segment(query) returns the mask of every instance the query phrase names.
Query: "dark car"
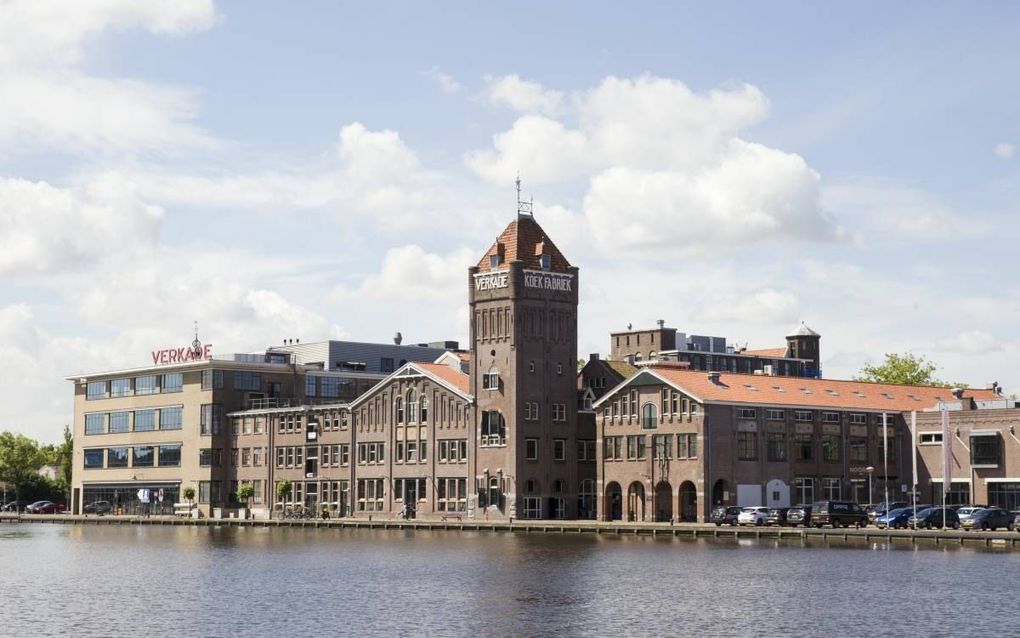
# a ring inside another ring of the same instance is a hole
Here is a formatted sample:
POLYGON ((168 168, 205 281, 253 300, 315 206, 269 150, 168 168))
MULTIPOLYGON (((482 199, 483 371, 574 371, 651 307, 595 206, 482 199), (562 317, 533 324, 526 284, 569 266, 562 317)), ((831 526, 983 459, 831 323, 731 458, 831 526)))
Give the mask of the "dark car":
POLYGON ((18 501, 11 501, 6 503, 1 507, 0 506, 0 511, 9 512, 16 512, 23 508, 24 504, 18 501))
POLYGON ((909 518, 913 515, 915 510, 910 507, 891 509, 888 513, 876 517, 873 524, 880 529, 899 529, 906 528, 909 518))
POLYGON ((53 514, 63 512, 64 508, 63 506, 49 501, 38 501, 25 508, 25 512, 31 514, 53 514))
POLYGON ((897 502, 881 503, 871 506, 866 509, 869 518, 869 522, 873 523, 877 517, 885 515, 893 510, 905 508, 909 506, 909 503, 896 501, 897 502))
POLYGON ((790 508, 782 507, 778 508, 770 508, 766 520, 765 524, 769 526, 774 525, 783 525, 787 524, 788 513, 790 508))
POLYGON ((994 531, 1001 527, 1005 527, 1012 532, 1014 515, 1004 509, 996 507, 991 507, 976 511, 962 522, 962 527, 966 530, 977 529, 994 531))
POLYGON ((787 524, 795 527, 799 525, 803 525, 806 526, 811 524, 812 506, 808 505, 797 506, 789 509, 787 513, 787 524))
POLYGON ((99 500, 85 505, 83 508, 83 513, 88 514, 98 514, 96 515, 108 514, 112 512, 112 506, 109 501, 99 500))
POLYGON ((733 526, 737 526, 737 519, 743 508, 736 506, 721 506, 715 508, 712 512, 710 521, 718 526, 725 524, 733 526))
POLYGON ((868 525, 868 515, 857 503, 846 501, 821 501, 813 504, 812 523, 817 529, 827 524, 831 524, 834 528, 851 526, 864 527, 868 525))
POLYGON ((960 522, 957 512, 949 508, 935 507, 931 507, 919 511, 908 520, 908 526, 915 529, 926 528, 924 529, 942 528, 944 521, 946 527, 959 530, 960 522))

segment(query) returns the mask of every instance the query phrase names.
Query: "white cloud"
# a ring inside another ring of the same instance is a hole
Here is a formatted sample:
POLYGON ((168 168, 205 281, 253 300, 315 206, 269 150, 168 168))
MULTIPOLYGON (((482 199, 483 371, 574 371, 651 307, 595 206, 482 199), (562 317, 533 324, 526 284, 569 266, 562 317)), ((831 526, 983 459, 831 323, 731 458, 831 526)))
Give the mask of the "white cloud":
POLYGON ((559 113, 562 107, 564 97, 562 92, 546 89, 539 83, 522 79, 515 74, 499 77, 486 76, 484 79, 486 83, 485 98, 491 105, 507 107, 522 113, 539 113, 547 115, 555 115, 559 113))
POLYGON ((870 237, 878 238, 887 233, 916 240, 937 241, 965 237, 981 236, 988 231, 990 225, 973 216, 965 216, 934 196, 919 189, 891 181, 861 179, 828 185, 824 188, 823 201, 825 207, 834 211, 850 227, 858 228, 870 237))
POLYGON ((493 148, 471 152, 464 158, 471 169, 494 182, 520 171, 531 184, 588 177, 590 185, 583 206, 584 221, 602 249, 613 256, 640 259, 679 251, 690 253, 773 239, 828 241, 841 237, 844 231, 820 205, 820 178, 800 156, 742 140, 737 133, 765 119, 769 103, 760 90, 748 84, 696 94, 681 82, 646 75, 633 79, 608 77, 592 90, 573 96, 575 127, 546 115, 530 114, 519 118, 510 129, 493 137, 493 148))
POLYGON ((437 66, 433 66, 422 74, 432 79, 440 88, 444 92, 450 94, 459 93, 464 87, 450 75, 444 72, 437 66))
POLYGON ((980 330, 969 330, 950 338, 936 340, 935 350, 940 351, 958 353, 976 356, 983 355, 1001 350, 1004 346, 1003 342, 997 339, 990 334, 980 330))
POLYGON ((444 255, 430 253, 418 245, 408 245, 402 247, 389 249, 384 256, 379 272, 366 277, 355 291, 343 285, 334 292, 342 298, 348 298, 352 295, 373 299, 397 299, 407 301, 441 301, 445 303, 452 303, 463 298, 467 289, 467 269, 477 261, 484 249, 476 250, 462 248, 444 255))
POLYGON ((0 236, 0 273, 21 272, 51 272, 101 259, 112 252, 129 255, 151 248, 156 242, 163 213, 162 209, 146 204, 139 199, 131 186, 112 174, 84 185, 79 191, 57 188, 45 182, 31 182, 19 179, 0 178, 0 226, 5 230, 0 236))
POLYGON ((1009 143, 998 143, 993 149, 993 153, 998 157, 1002 159, 1009 159, 1013 157, 1016 151, 1016 145, 1009 143))
POLYGON ((139 28, 160 35, 177 35, 209 28, 216 18, 211 0, 158 0, 140 3, 129 0, 103 0, 95 3, 51 0, 16 0, 0 5, 0 142, 6 142, 10 152, 19 145, 30 148, 44 146, 63 151, 98 150, 104 152, 147 149, 164 152, 183 147, 210 147, 217 144, 212 137, 192 123, 197 112, 193 92, 120 78, 93 78, 81 70, 86 44, 107 31, 139 28))

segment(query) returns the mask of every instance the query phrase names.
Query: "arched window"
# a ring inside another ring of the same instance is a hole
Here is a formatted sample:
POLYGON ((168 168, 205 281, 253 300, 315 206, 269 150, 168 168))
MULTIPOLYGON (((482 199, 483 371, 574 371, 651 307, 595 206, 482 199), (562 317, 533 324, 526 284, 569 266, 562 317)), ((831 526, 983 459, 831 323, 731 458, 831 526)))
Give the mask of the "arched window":
POLYGON ((417 423, 418 419, 417 409, 418 410, 417 398, 415 391, 412 389, 408 391, 406 400, 407 414, 407 423, 417 423))
POLYGON ((656 407, 654 403, 649 402, 644 404, 642 411, 642 425, 643 429, 655 429, 657 426, 657 422, 656 407))
POLYGON ((421 423, 428 423, 428 407, 429 405, 428 400, 424 395, 420 401, 420 419, 421 423))
POLYGON ((657 352, 653 350, 649 352, 649 360, 652 361, 657 360, 657 352))
POLYGON ((500 381, 498 368, 492 365, 483 377, 483 389, 488 390, 498 390, 500 381))
POLYGON ((639 351, 638 353, 635 353, 634 358, 635 361, 642 361, 642 355, 639 351))
POLYGON ((403 401, 399 396, 395 400, 395 422, 401 425, 404 421, 403 401))

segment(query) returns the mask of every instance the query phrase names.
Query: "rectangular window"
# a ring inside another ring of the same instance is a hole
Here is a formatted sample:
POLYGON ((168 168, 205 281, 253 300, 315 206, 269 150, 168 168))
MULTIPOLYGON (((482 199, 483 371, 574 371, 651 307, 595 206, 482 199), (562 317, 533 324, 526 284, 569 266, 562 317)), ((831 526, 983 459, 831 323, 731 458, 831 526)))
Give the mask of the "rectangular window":
POLYGON ((133 450, 132 467, 153 467, 155 462, 154 446, 135 446, 133 450))
POLYGON ((770 421, 781 421, 785 420, 785 411, 780 409, 766 409, 766 419, 770 421))
POLYGON ((672 441, 672 435, 661 435, 653 435, 653 458, 661 460, 673 458, 672 441))
POLYGON ((930 433, 921 433, 919 436, 919 443, 922 445, 941 445, 943 441, 943 436, 941 432, 932 432, 930 433))
POLYGON ((567 420, 566 413, 566 404, 558 403, 554 403, 552 406, 552 417, 554 422, 564 422, 567 420))
POLYGON ((128 465, 129 450, 131 449, 127 447, 112 447, 107 449, 107 467, 112 468, 126 468, 128 465))
POLYGON ((605 460, 623 460, 622 449, 623 436, 611 436, 604 439, 604 450, 603 452, 605 460))
POLYGON ((98 469, 103 467, 104 461, 104 449, 100 448, 98 449, 88 449, 84 450, 84 469, 98 469))
POLYGON ((525 439, 525 454, 526 460, 533 461, 537 461, 539 453, 538 448, 538 439, 530 438, 525 439))
POLYGON ((262 380, 261 373, 255 372, 239 371, 235 371, 233 375, 233 389, 240 391, 260 392, 262 388, 262 380))
POLYGON ((382 511, 383 507, 384 491, 384 479, 358 479, 356 488, 357 508, 360 511, 382 511))
POLYGON ((738 419, 756 419, 756 410, 752 408, 739 408, 738 411, 738 419))
POLYGON ((316 377, 311 375, 307 375, 305 381, 305 397, 312 397, 316 396, 316 377))
POLYGON ((340 379, 336 377, 320 377, 321 392, 321 396, 327 398, 334 398, 339 397, 340 383, 340 379))
POLYGON ((243 448, 241 452, 241 466, 249 466, 251 463, 251 448, 243 448))
POLYGON ((823 478, 823 491, 827 500, 841 500, 841 479, 837 478, 823 478))
POLYGON ((211 481, 199 481, 198 498, 198 503, 210 503, 211 493, 211 481))
POLYGON ((802 434, 795 434, 795 448, 797 452, 796 456, 796 460, 801 461, 809 461, 813 460, 813 436, 810 434, 802 434))
POLYGON ((156 375, 148 375, 144 376, 136 377, 134 381, 135 391, 135 395, 143 395, 154 394, 156 391, 156 375))
POLYGON ((181 460, 181 444, 172 444, 170 445, 163 445, 159 446, 159 453, 158 462, 160 467, 179 467, 181 460))
POLYGON ((794 414, 795 421, 800 422, 811 422, 813 418, 811 411, 797 410, 794 414))
POLYGON ((134 432, 147 431, 151 431, 155 430, 156 422, 156 414, 155 410, 147 409, 149 410, 138 410, 134 412, 134 432))
POLYGON ((822 451, 822 460, 828 462, 839 462, 841 459, 841 445, 840 436, 836 435, 823 435, 821 439, 822 451))
POLYGON ((183 408, 178 406, 160 409, 159 430, 180 430, 182 427, 182 416, 183 408))
POLYGON ((979 435, 972 434, 970 438, 971 448, 971 466, 995 467, 999 465, 1001 456, 1001 439, 997 433, 993 434, 979 435))
POLYGON ((644 435, 629 435, 626 437, 627 453, 627 460, 644 460, 646 457, 646 440, 644 435))
POLYGON ((484 375, 483 376, 483 389, 488 390, 499 390, 499 371, 491 370, 484 375))
POLYGON ((221 404, 204 404, 201 406, 200 419, 200 434, 205 436, 212 435, 220 435, 222 432, 222 423, 223 409, 221 404))
POLYGON ((766 432, 767 452, 767 457, 769 462, 779 462, 786 461, 787 457, 786 436, 784 432, 766 432))
POLYGON ((849 458, 850 462, 866 463, 868 461, 867 444, 867 439, 860 437, 851 437, 849 441, 849 458))
POLYGON ((822 419, 824 423, 840 423, 840 418, 838 412, 823 412, 822 419))
POLYGON ((285 456, 286 452, 285 448, 281 447, 276 447, 276 468, 283 468, 285 465, 285 456))
POLYGON ((107 381, 94 381, 87 384, 86 395, 86 399, 90 400, 106 398, 107 386, 107 381))
POLYGON ((222 389, 223 385, 223 371, 215 369, 207 369, 202 371, 201 376, 201 389, 205 391, 209 390, 222 389))
POLYGON ((172 373, 162 375, 161 392, 166 393, 181 392, 183 388, 183 373, 172 373))
POLYGON ((124 433, 130 431, 130 412, 114 412, 110 414, 109 429, 109 433, 124 433))
POLYGON ((738 460, 756 460, 758 448, 757 439, 757 432, 737 432, 738 460))
POLYGON ((698 452, 697 437, 696 433, 677 434, 677 457, 683 459, 692 459, 697 458, 698 452))
POLYGON ((466 478, 437 478, 436 483, 437 493, 436 497, 437 505, 437 509, 442 512, 466 511, 467 498, 466 483, 466 478))
POLYGON ((494 446, 501 446, 506 444, 506 431, 505 422, 501 413, 497 411, 484 411, 482 415, 481 432, 481 447, 494 446))
POLYGON ((102 413, 85 414, 85 434, 88 435, 105 433, 105 421, 106 415, 102 413))
POLYGON ((200 466, 207 467, 219 467, 221 464, 221 460, 222 450, 218 448, 202 448, 200 451, 200 466))
POLYGON ((115 379, 111 381, 110 397, 124 397, 132 395, 131 380, 130 378, 124 378, 120 379, 115 379))
POLYGON ((867 415, 860 413, 851 413, 849 416, 849 420, 850 424, 863 425, 867 425, 867 415))
POLYGON ((553 444, 553 461, 562 461, 566 460, 566 439, 554 439, 553 444))
POLYGON ((794 482, 795 502, 800 505, 810 505, 814 503, 814 479, 809 477, 795 477, 794 482))

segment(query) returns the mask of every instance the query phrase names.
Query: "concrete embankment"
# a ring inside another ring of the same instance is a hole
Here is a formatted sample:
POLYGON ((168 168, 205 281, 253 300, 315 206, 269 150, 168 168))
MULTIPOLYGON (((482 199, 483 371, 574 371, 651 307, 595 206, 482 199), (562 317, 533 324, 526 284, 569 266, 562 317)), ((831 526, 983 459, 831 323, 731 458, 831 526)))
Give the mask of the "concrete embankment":
POLYGON ((0 524, 124 525, 287 528, 435 530, 493 532, 509 532, 527 534, 579 534, 668 536, 688 538, 721 538, 882 543, 980 545, 1020 549, 1020 533, 1004 531, 998 532, 947 530, 893 530, 841 528, 737 527, 696 524, 640 523, 581 521, 497 521, 451 520, 353 519, 307 520, 303 519, 261 520, 165 517, 41 515, 2 515, 0 524))

